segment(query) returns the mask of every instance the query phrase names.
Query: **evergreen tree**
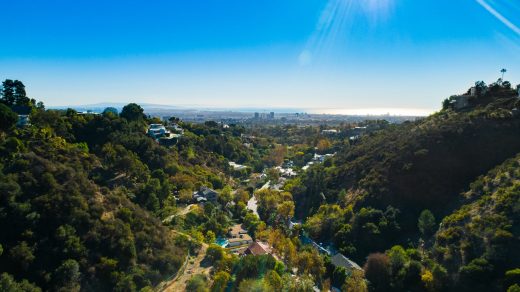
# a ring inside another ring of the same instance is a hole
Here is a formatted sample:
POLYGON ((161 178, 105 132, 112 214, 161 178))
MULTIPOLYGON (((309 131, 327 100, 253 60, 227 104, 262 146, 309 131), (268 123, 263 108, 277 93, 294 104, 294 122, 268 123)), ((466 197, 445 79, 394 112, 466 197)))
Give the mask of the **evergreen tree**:
POLYGON ((25 86, 21 81, 17 80, 16 79, 13 83, 14 91, 14 100, 16 105, 22 106, 26 106, 30 105, 30 100, 26 95, 25 86))
POLYGON ((421 213, 418 220, 418 227, 420 231, 424 236, 428 236, 429 235, 434 231, 435 225, 435 218, 431 211, 427 210, 425 210, 421 212, 421 213))
POLYGON ((1 99, 2 102, 8 106, 12 106, 15 102, 14 91, 14 84, 13 80, 7 79, 6 80, 2 82, 1 99))

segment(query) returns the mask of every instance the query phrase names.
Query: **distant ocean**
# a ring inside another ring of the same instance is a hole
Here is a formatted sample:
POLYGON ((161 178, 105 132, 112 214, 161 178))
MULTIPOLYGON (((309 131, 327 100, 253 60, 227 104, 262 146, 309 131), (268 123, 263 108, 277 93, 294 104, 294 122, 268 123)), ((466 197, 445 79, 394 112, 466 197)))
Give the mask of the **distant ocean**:
POLYGON ((361 115, 359 116, 373 115, 382 116, 380 115, 401 116, 428 116, 436 111, 432 109, 416 108, 369 108, 355 109, 335 108, 329 109, 323 108, 325 109, 317 109, 307 110, 308 113, 319 114, 344 115, 361 115))

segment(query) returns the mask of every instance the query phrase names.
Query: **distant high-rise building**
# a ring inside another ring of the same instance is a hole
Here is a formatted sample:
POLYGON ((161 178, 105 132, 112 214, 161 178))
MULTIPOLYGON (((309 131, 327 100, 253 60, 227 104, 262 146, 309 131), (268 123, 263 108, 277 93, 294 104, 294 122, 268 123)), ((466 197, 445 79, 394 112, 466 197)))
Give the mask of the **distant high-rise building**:
POLYGON ((259 119, 260 115, 257 111, 256 113, 255 111, 254 116, 255 119, 259 119))
POLYGON ((274 119, 274 112, 270 112, 269 118, 272 119, 274 119))

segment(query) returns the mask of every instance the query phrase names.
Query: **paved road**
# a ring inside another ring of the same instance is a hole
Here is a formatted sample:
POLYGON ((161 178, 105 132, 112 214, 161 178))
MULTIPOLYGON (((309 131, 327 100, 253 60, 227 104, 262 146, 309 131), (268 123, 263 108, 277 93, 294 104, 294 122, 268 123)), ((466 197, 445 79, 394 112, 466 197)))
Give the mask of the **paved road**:
POLYGON ((247 203, 247 209, 253 211, 253 213, 259 216, 258 212, 257 211, 257 200, 254 194, 253 194, 249 201, 247 203))

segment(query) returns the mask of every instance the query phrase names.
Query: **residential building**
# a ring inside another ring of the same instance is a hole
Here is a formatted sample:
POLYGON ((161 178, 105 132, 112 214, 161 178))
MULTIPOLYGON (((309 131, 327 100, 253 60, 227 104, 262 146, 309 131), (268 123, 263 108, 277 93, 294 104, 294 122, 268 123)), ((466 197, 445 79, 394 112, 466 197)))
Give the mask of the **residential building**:
POLYGON ((470 90, 470 96, 477 96, 477 87, 471 87, 470 90))
POLYGON ((154 138, 158 138, 160 137, 169 135, 170 132, 166 129, 164 125, 160 124, 150 124, 148 130, 148 135, 154 138))
POLYGON ((206 200, 206 201, 215 202, 216 202, 218 197, 218 193, 216 191, 205 186, 202 186, 199 191, 198 191, 194 197, 197 201, 199 199, 197 198, 202 198, 206 200))
POLYGON ((237 224, 228 229, 228 237, 231 238, 238 238, 241 236, 239 235, 247 234, 247 229, 246 231, 242 224, 237 224))
POLYGON ((22 127, 26 126, 30 124, 29 116, 31 112, 31 107, 27 106, 23 106, 13 105, 10 109, 18 115, 18 120, 15 126, 22 127))
POLYGON ((335 254, 331 259, 331 264, 336 267, 341 267, 345 268, 348 272, 352 271, 353 269, 362 270, 362 268, 357 264, 340 253, 335 254))
POLYGON ((452 96, 450 99, 450 104, 452 104, 455 109, 459 110, 465 108, 469 106, 469 103, 468 98, 471 96, 465 95, 460 95, 458 96, 452 96))
POLYGON ((247 166, 238 164, 234 162, 230 162, 232 161, 228 162, 229 166, 233 168, 233 170, 237 170, 238 171, 242 170, 247 169, 247 166))
POLYGON ((325 129, 327 130, 322 130, 321 134, 322 133, 324 135, 334 135, 339 133, 339 131, 335 129, 325 129))
POLYGON ((229 248, 233 248, 238 246, 251 244, 253 241, 251 237, 243 227, 241 224, 237 224, 228 229, 228 242, 227 247, 229 248))
POLYGON ((271 254, 272 252, 272 248, 266 243, 258 241, 256 241, 252 243, 251 244, 245 251, 244 254, 249 255, 247 254, 254 255, 258 255, 271 254))

